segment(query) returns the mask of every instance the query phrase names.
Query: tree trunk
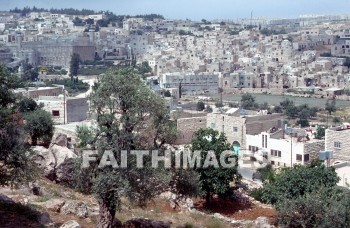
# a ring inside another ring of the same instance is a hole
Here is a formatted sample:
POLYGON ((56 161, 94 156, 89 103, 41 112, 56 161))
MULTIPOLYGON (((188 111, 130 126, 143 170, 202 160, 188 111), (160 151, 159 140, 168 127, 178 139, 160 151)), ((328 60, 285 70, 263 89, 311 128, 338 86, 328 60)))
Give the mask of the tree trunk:
POLYGON ((208 206, 211 202, 211 196, 210 192, 207 192, 206 195, 206 205, 208 206))
POLYGON ((110 207, 108 207, 109 203, 104 200, 100 200, 99 205, 99 216, 98 221, 96 227, 99 228, 112 228, 113 223, 116 210, 110 209, 110 207))

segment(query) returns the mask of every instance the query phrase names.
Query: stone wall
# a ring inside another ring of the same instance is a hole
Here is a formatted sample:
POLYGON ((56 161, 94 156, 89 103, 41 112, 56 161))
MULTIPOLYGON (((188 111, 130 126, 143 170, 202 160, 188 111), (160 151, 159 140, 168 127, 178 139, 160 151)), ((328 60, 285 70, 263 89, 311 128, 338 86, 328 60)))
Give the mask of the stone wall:
POLYGON ((207 126, 207 120, 206 116, 202 116, 200 117, 182 118, 177 120, 177 125, 178 135, 177 139, 175 143, 176 144, 180 145, 181 144, 190 144, 193 137, 194 132, 201 128, 206 128, 207 126))
POLYGON ((325 145, 325 141, 321 140, 313 142, 309 142, 305 143, 304 148, 304 154, 309 154, 309 162, 305 162, 304 164, 308 164, 311 163, 312 160, 318 160, 319 158, 319 152, 324 150, 325 145))
POLYGON ((334 158, 335 160, 339 160, 350 161, 350 129, 342 130, 337 131, 332 129, 327 129, 325 133, 325 150, 328 150, 333 151, 334 158), (340 144, 340 148, 335 147, 335 142, 339 142, 340 144))

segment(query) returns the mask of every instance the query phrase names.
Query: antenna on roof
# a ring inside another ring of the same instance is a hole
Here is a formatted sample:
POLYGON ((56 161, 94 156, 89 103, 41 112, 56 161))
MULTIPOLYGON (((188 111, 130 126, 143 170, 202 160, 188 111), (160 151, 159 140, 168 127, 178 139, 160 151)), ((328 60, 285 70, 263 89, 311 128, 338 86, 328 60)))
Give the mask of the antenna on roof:
POLYGON ((251 13, 250 26, 251 31, 252 29, 252 25, 253 15, 253 11, 252 9, 251 13))

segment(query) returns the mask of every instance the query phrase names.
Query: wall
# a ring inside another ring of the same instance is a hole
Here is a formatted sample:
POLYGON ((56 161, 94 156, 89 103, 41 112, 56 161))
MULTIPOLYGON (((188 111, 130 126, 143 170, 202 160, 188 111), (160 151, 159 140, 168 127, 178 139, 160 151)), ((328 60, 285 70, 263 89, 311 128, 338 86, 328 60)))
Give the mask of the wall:
POLYGON ((88 106, 86 98, 70 98, 68 99, 67 100, 67 123, 73 122, 77 122, 82 121, 87 119, 88 106))
POLYGON ((193 139, 193 133, 199 129, 202 128, 206 128, 207 124, 207 120, 206 116, 202 116, 200 117, 182 118, 177 120, 177 124, 178 136, 176 141, 175 144, 190 144, 192 139, 193 139))
POLYGON ((325 150, 328 150, 333 151, 334 159, 339 160, 350 161, 350 129, 338 131, 330 129, 327 129, 325 133, 325 150), (341 144, 341 148, 335 148, 334 146, 334 142, 340 142, 341 144))

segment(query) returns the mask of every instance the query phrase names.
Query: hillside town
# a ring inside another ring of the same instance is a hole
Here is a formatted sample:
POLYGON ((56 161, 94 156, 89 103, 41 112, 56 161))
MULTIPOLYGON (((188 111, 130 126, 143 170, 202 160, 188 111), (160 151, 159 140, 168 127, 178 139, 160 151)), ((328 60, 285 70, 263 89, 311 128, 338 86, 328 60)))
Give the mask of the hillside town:
MULTIPOLYGON (((112 88, 102 82, 117 82, 109 78, 110 72, 123 72, 123 68, 135 68, 140 75, 142 87, 134 91, 141 96, 152 97, 149 93, 142 94, 143 88, 147 88, 165 103, 166 112, 156 106, 158 100, 140 106, 138 112, 150 112, 135 121, 135 132, 139 135, 145 134, 152 139, 154 129, 142 128, 151 124, 144 119, 160 115, 166 116, 176 129, 175 139, 168 143, 168 137, 161 138, 164 129, 158 129, 154 137, 154 145, 169 145, 169 148, 182 150, 195 143, 202 128, 224 134, 230 149, 237 158, 237 171, 244 182, 254 189, 265 186, 266 178, 261 178, 264 169, 280 170, 290 167, 312 167, 316 160, 328 168, 333 168, 338 179, 334 182, 338 187, 350 188, 350 20, 349 15, 304 15, 294 19, 275 19, 264 17, 255 17, 233 20, 170 20, 156 14, 132 16, 117 16, 110 12, 79 11, 75 14, 67 12, 56 13, 37 8, 23 10, 0 11, 0 63, 21 82, 19 87, 13 89, 14 94, 35 101, 37 106, 49 113, 54 125, 53 137, 48 147, 38 141, 38 146, 31 137, 32 148, 40 155, 40 164, 44 169, 44 176, 55 183, 63 183, 71 178, 72 162, 84 148, 96 149, 92 141, 83 145, 81 135, 84 128, 97 129, 102 120, 100 114, 108 110, 122 123, 128 105, 116 111, 106 100, 120 99, 123 88, 112 88), (109 96, 97 89, 101 84, 114 91, 118 95, 109 96), (94 100, 98 94, 105 97, 98 102, 94 100), (44 155, 50 153, 54 155, 47 160, 44 155), (145 121, 141 128, 136 126, 139 122, 145 121)), ((273 227, 279 222, 271 223, 271 214, 256 218, 224 217, 217 212, 214 217, 242 227, 250 227, 243 220, 251 220, 253 227, 273 227)), ((251 210, 266 209, 270 214, 271 207, 261 204, 251 210)), ((188 198, 182 203, 191 209, 192 200, 188 198)), ((81 227, 91 227, 86 219, 78 222, 89 225, 81 227)), ((265 200, 265 204, 274 204, 273 200, 265 200)), ((136 85, 138 81, 131 76, 130 80, 136 85)), ((149 227, 171 227, 165 224, 149 227)), ((259 199, 247 194, 243 197, 259 199)), ((148 140, 142 138, 140 145, 148 140)), ((91 213, 98 214, 98 209, 91 213)), ((128 83, 120 79, 120 83, 128 83)))

